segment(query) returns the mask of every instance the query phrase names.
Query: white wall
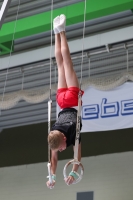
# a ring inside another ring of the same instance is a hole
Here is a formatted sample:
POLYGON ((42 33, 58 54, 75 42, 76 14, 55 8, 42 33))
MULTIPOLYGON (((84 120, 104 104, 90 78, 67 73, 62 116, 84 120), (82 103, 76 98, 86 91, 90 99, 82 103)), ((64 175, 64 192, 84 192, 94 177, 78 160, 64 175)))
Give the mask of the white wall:
POLYGON ((76 200, 76 193, 86 191, 94 191, 94 200, 133 200, 133 152, 127 152, 129 153, 112 154, 106 155, 87 158, 83 158, 82 162, 85 168, 85 172, 83 180, 79 183, 77 185, 69 186, 66 185, 63 180, 62 171, 64 166, 67 161, 66 160, 58 162, 57 178, 57 182, 56 187, 52 190, 47 189, 46 185, 45 185, 47 173, 47 163, 34 164, 25 166, 12 167, 4 168, 0 168, 0 200, 46 200, 50 199, 59 200, 76 200))

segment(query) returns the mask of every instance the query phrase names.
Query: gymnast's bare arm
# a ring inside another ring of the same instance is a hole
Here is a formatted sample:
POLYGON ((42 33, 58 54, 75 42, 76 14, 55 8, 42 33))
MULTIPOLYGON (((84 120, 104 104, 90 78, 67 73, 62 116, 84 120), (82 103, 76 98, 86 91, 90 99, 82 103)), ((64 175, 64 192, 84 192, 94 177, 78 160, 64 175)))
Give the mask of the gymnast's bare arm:
MULTIPOLYGON (((58 152, 53 150, 51 150, 51 174, 56 174, 56 171, 58 159, 58 152)), ((55 181, 54 180, 52 184, 48 181, 47 180, 46 184, 49 189, 50 186, 54 186, 55 185, 55 181)))

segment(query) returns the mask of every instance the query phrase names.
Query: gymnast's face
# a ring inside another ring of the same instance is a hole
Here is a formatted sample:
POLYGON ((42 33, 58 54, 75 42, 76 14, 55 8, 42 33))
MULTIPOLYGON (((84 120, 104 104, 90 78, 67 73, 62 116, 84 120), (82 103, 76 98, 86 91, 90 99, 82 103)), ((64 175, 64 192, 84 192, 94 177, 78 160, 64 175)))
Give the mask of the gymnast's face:
POLYGON ((61 142, 59 146, 58 151, 61 152, 66 149, 66 137, 63 135, 61 139, 61 142))

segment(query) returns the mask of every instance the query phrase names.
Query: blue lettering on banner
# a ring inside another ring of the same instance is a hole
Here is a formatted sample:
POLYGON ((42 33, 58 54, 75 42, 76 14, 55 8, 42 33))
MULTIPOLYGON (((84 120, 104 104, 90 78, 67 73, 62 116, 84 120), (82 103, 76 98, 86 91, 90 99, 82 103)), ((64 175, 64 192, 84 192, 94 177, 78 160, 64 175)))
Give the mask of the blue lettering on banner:
POLYGON ((107 103, 107 99, 105 97, 103 100, 102 98, 101 111, 101 117, 104 118, 118 116, 119 114, 119 104, 120 103, 116 102, 107 103))
POLYGON ((129 100, 125 100, 121 101, 121 115, 129 115, 133 114, 133 99, 129 100))
POLYGON ((99 105, 98 104, 95 104, 91 105, 83 106, 82 111, 83 109, 82 119, 88 120, 89 119, 95 119, 99 118, 99 105))
POLYGON ((120 113, 120 108, 121 110, 121 114, 122 116, 127 115, 132 115, 133 113, 133 99, 125 100, 120 101, 122 102, 115 102, 107 103, 107 99, 103 97, 101 105, 97 104, 84 105, 82 108, 82 118, 83 120, 87 120, 98 119, 99 117, 104 118, 114 117, 118 117, 120 113))

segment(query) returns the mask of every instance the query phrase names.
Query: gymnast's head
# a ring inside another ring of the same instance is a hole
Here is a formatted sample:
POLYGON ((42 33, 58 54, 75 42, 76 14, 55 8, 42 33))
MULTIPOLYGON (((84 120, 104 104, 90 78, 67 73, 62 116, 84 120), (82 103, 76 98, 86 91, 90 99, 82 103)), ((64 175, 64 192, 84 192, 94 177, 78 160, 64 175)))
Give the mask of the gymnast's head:
POLYGON ((57 130, 55 130, 51 131, 48 135, 48 143, 50 147, 51 150, 56 151, 60 151, 60 152, 66 149, 66 139, 65 135, 61 132, 57 130))

